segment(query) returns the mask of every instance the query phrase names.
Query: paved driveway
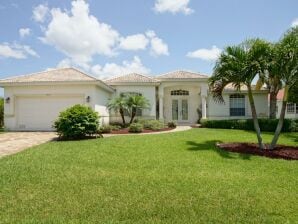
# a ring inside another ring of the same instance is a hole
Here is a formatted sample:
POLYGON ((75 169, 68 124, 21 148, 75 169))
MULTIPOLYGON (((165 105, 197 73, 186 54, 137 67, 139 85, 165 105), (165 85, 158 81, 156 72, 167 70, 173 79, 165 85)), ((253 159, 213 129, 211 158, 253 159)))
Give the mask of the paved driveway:
POLYGON ((1 134, 0 135, 0 158, 4 156, 16 153, 32 146, 38 145, 52 140, 56 137, 57 137, 56 133, 52 132, 9 132, 1 134))

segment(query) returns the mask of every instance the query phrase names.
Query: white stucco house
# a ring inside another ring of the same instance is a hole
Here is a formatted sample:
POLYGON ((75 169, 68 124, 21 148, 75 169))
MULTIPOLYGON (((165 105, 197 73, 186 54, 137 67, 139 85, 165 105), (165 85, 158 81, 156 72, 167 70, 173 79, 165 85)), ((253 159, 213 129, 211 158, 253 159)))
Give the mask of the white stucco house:
MULTIPOLYGON (((285 118, 292 119, 298 119, 298 104, 292 102, 288 102, 286 106, 285 117, 285 118)), ((281 111, 282 107, 283 100, 284 94, 284 89, 283 89, 279 91, 277 97, 277 118, 281 117, 280 116, 281 111)))
MULTIPOLYGON (((114 96, 127 93, 134 93, 141 94, 149 100, 151 106, 150 109, 144 110, 138 115, 145 119, 159 119, 165 121, 175 121, 181 124, 195 124, 199 118, 198 109, 202 115, 202 118, 215 119, 227 119, 252 118, 247 96, 247 91, 244 89, 239 92, 230 87, 226 88, 224 92, 224 96, 225 104, 218 104, 214 102, 212 97, 208 91, 208 76, 202 74, 186 71, 177 71, 155 76, 147 76, 136 73, 118 76, 105 80, 100 80, 73 68, 64 68, 8 78, 0 80, 0 87, 4 87, 5 115, 5 127, 9 130, 18 130, 22 131, 31 130, 52 130, 53 121, 57 118, 59 112, 72 105, 77 104, 83 104, 88 105, 100 114, 101 123, 107 123, 119 120, 119 115, 113 113, 107 110, 106 106, 109 100, 114 96)), ((268 117, 268 99, 266 90, 254 91, 257 112, 260 117, 268 117)))

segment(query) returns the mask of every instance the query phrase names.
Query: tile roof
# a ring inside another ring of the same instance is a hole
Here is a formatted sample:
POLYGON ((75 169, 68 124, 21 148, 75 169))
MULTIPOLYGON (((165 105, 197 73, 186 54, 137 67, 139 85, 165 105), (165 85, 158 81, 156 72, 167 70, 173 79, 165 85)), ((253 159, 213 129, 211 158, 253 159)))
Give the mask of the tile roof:
POLYGON ((49 70, 41 72, 24 75, 12 77, 5 79, 0 80, 0 83, 18 83, 39 82, 55 82, 76 81, 97 81, 99 80, 94 77, 90 76, 74 68, 60 68, 62 69, 57 69, 49 70))
POLYGON ((189 71, 177 70, 179 71, 175 71, 163 74, 156 77, 158 79, 191 79, 204 78, 208 78, 208 76, 202 74, 189 71))
POLYGON ((114 77, 106 80, 103 80, 107 83, 113 85, 113 83, 156 83, 159 81, 155 79, 141 74, 135 73, 131 73, 129 74, 123 75, 114 77))
MULTIPOLYGON (((236 90, 232 83, 228 84, 227 87, 226 85, 224 89, 227 90, 233 91, 236 90)), ((240 91, 246 91, 248 90, 246 85, 242 85, 240 88, 240 91)), ((252 90, 255 90, 256 85, 252 85, 252 90)), ((260 91, 264 90, 268 90, 264 87, 263 86, 260 90, 260 91)))

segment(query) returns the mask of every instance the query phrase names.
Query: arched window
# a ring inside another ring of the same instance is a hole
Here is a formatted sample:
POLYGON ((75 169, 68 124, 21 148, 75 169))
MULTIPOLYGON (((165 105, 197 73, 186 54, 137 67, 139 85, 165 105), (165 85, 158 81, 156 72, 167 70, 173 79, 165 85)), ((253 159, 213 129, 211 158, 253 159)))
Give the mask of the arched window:
POLYGON ((189 95, 189 91, 185 90, 180 90, 182 89, 178 90, 172 90, 171 93, 172 96, 180 96, 189 95))
POLYGON ((241 94, 234 94, 230 95, 230 116, 245 116, 245 96, 241 94))

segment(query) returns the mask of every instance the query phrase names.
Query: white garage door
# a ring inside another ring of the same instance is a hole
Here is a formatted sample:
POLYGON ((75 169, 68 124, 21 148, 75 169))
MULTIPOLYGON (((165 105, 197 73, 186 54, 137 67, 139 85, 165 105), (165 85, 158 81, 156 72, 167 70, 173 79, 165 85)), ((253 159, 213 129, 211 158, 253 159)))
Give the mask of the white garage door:
POLYGON ((56 119, 60 112, 69 107, 75 104, 84 104, 84 96, 37 96, 29 97, 17 97, 16 104, 17 124, 18 130, 52 130, 53 123, 56 119))

